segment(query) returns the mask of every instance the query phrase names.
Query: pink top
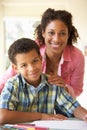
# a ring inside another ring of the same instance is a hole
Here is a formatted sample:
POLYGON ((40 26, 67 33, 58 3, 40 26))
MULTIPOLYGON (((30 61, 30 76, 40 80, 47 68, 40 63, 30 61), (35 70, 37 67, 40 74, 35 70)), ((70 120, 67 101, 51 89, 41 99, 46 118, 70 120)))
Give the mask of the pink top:
POLYGON ((5 84, 7 80, 8 79, 16 74, 15 70, 11 67, 13 66, 10 66, 6 72, 1 76, 0 77, 0 94, 2 90, 3 89, 5 84))
MULTIPOLYGON (((65 81, 68 86, 73 86, 71 87, 75 90, 74 91, 76 97, 80 95, 83 90, 83 86, 84 70, 84 57, 81 51, 77 48, 73 46, 67 46, 64 51, 62 57, 61 61, 62 59, 63 61, 61 62, 60 60, 60 64, 58 70, 58 74, 60 73, 61 76, 65 81)), ((0 94, 4 86, 6 81, 7 81, 7 79, 15 75, 16 73, 13 69, 11 65, 8 70, 0 77, 0 94)), ((41 46, 40 49, 41 54, 43 58, 42 62, 43 64, 43 70, 44 74, 46 71, 46 56, 45 52, 46 48, 45 45, 43 46, 41 46)))
MULTIPOLYGON (((79 49, 74 46, 66 46, 66 47, 63 53, 62 58, 59 64, 58 73, 58 75, 62 75, 61 76, 65 81, 67 85, 67 86, 72 87, 74 91, 75 97, 79 96, 82 92, 83 91, 83 87, 84 71, 84 66, 85 62, 84 57, 82 53, 79 49)), ((45 53, 46 47, 44 46, 40 48, 40 51, 43 58, 43 71, 45 74, 46 70, 46 57, 45 53)))

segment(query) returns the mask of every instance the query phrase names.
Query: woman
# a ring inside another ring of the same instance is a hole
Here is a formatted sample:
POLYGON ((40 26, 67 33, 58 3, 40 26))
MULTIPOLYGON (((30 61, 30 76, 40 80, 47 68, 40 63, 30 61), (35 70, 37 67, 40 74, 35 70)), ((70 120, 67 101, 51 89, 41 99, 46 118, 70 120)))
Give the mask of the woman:
POLYGON ((58 10, 50 9, 50 8, 46 10, 42 16, 41 25, 40 25, 36 28, 35 33, 38 45, 40 46, 40 51, 42 55, 43 59, 43 72, 48 74, 59 75, 57 76, 51 76, 49 80, 50 83, 53 83, 58 84, 58 85, 67 87, 68 90, 71 95, 76 97, 80 95, 83 89, 84 68, 84 57, 81 51, 73 45, 73 44, 77 42, 77 38, 79 38, 79 35, 75 27, 73 26, 72 21, 72 14, 64 10, 58 10), (74 93, 73 95, 73 91, 74 89, 74 93), (72 87, 73 89, 73 90, 71 89, 72 87))
MULTIPOLYGON (((48 80, 51 84, 54 83, 62 87, 66 87, 64 88, 75 98, 81 94, 83 87, 84 68, 84 57, 81 51, 73 45, 73 44, 77 42, 77 38, 79 37, 78 33, 75 27, 73 26, 72 21, 72 17, 71 13, 68 12, 63 10, 56 10, 49 8, 43 13, 41 23, 36 29, 35 31, 36 41, 40 48, 40 50, 43 60, 43 72, 47 74, 48 76, 48 80)), ((9 69, 4 75, 1 79, 0 84, 1 91, 4 86, 4 84, 8 78, 14 75, 15 75, 15 73, 11 66, 9 69), (5 78, 4 80, 2 79, 5 78)))

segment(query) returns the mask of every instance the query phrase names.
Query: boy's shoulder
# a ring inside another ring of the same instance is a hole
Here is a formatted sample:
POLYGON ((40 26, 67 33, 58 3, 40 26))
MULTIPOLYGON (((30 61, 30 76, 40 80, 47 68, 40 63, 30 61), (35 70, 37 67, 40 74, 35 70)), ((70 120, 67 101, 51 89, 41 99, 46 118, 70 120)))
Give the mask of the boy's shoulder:
POLYGON ((20 79, 21 75, 19 74, 15 74, 17 75, 11 77, 6 81, 8 82, 9 81, 13 81, 19 79, 20 79))
POLYGON ((18 83, 23 82, 22 77, 20 74, 16 74, 16 75, 12 77, 7 80, 6 84, 20 84, 18 83))
POLYGON ((5 92, 8 90, 12 92, 13 92, 14 89, 14 93, 17 92, 18 92, 18 90, 25 87, 25 82, 23 80, 21 75, 20 74, 16 74, 16 75, 8 79, 6 83, 5 82, 5 87, 3 88, 5 92))
POLYGON ((41 82, 45 82, 49 84, 48 79, 48 74, 42 73, 41 76, 41 82))

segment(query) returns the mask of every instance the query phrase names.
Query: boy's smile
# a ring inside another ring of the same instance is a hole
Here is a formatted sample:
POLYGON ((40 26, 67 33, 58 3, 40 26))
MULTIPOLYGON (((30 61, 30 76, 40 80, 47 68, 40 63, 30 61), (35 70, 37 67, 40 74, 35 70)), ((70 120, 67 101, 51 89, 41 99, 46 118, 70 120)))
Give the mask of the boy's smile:
POLYGON ((20 72, 21 74, 25 79, 28 83, 36 87, 39 83, 40 81, 40 77, 42 70, 42 65, 41 56, 39 55, 38 54, 35 50, 31 50, 30 52, 25 53, 17 54, 15 58, 16 58, 17 66, 15 68, 19 74, 20 72))

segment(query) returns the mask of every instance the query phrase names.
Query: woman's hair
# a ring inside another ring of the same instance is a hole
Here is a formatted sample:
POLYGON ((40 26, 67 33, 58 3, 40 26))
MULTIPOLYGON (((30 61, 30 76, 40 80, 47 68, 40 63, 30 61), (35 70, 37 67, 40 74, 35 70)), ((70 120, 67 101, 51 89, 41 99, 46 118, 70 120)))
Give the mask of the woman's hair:
POLYGON ((77 37, 78 39, 79 35, 76 28, 73 26, 72 21, 72 17, 71 13, 68 12, 64 10, 56 10, 49 8, 43 13, 41 21, 41 24, 40 24, 36 27, 34 35, 35 35, 35 37, 38 41, 39 42, 41 43, 39 44, 45 44, 44 39, 42 36, 42 31, 46 31, 45 30, 48 24, 52 21, 57 20, 61 20, 66 25, 68 29, 69 35, 68 43, 66 44, 71 45, 72 45, 72 44, 77 42, 77 37))

